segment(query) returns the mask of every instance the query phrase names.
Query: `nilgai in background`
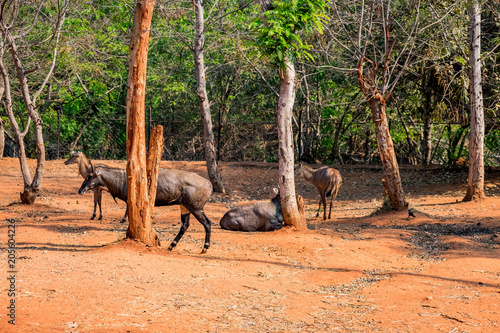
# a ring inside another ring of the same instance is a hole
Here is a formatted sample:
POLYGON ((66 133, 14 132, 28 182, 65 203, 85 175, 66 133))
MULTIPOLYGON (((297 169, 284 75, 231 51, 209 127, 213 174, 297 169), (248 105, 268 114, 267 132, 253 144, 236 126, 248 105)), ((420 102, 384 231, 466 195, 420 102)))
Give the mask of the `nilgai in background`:
MULTIPOLYGON (((204 212, 204 207, 209 198, 212 193, 212 185, 208 180, 194 173, 180 170, 160 168, 158 178, 155 206, 164 206, 181 205, 181 229, 170 245, 168 249, 171 250, 175 247, 189 227, 190 219, 190 214, 193 214, 198 221, 202 224, 205 230, 205 241, 202 253, 206 252, 210 246, 211 226, 211 222, 204 212)), ((100 166, 94 167, 91 163, 92 167, 91 172, 82 184, 78 193, 82 194, 89 190, 101 186, 105 186, 113 197, 127 202, 127 177, 126 170, 122 169, 100 166)))
POLYGON ((322 204, 324 208, 324 218, 326 221, 326 213, 327 209, 326 204, 326 197, 331 195, 328 219, 331 219, 331 214, 332 204, 336 197, 339 189, 342 183, 342 178, 339 171, 337 169, 331 168, 326 166, 315 170, 310 167, 300 163, 296 166, 296 172, 297 176, 302 177, 308 182, 315 186, 320 195, 319 208, 316 217, 320 216, 319 215, 322 204))

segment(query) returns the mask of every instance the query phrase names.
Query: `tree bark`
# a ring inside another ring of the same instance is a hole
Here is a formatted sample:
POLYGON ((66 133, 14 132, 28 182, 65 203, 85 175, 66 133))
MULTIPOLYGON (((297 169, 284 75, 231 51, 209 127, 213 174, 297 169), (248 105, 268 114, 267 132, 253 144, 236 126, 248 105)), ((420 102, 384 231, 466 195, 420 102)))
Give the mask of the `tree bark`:
POLYGON ((376 138, 385 181, 386 182, 388 195, 392 210, 399 211, 407 209, 408 205, 406 201, 399 172, 399 168, 396 157, 385 110, 385 102, 388 96, 384 97, 381 92, 376 86, 376 66, 369 70, 366 77, 363 72, 363 63, 366 59, 362 59, 358 64, 357 72, 358 78, 358 84, 369 104, 372 114, 372 119, 374 123, 376 138))
POLYGON ((151 215, 153 215, 154 205, 156 197, 158 177, 160 166, 161 158, 163 151, 163 127, 160 125, 156 125, 151 132, 149 148, 148 153, 146 166, 147 172, 148 186, 148 190, 150 210, 151 215))
POLYGON ((155 246, 159 245, 157 233, 152 229, 151 212, 151 207, 147 175, 145 139, 145 97, 147 58, 151 22, 155 1, 137 1, 134 13, 134 21, 130 46, 129 72, 126 109, 127 109, 127 187, 128 193, 127 204, 129 223, 127 234, 128 238, 136 239, 150 246, 155 246))
POLYGON ((471 116, 469 144, 469 164, 468 187, 467 192, 463 201, 479 200, 485 198, 484 185, 484 152, 483 148, 484 142, 484 117, 483 100, 481 80, 481 61, 480 56, 481 20, 480 5, 478 0, 472 0, 469 9, 470 16, 469 47, 470 51, 469 60, 470 69, 469 70, 471 112, 471 116))
POLYGON ((292 123, 291 119, 293 106, 295 98, 295 79, 296 75, 293 63, 285 58, 285 68, 280 68, 280 93, 277 108, 277 119, 279 143, 279 182, 281 203, 284 221, 285 225, 293 226, 298 230, 306 230, 307 226, 305 216, 299 212, 296 199, 294 175, 294 157, 292 127, 292 123))
POLYGON ((392 209, 396 211, 407 209, 408 205, 406 201, 399 172, 399 168, 394 150, 392 139, 390 135, 389 128, 385 111, 385 105, 381 99, 381 94, 375 94, 369 101, 369 103, 372 113, 379 152, 384 175, 387 185, 387 190, 392 209))
POLYGON ((5 145, 5 133, 3 120, 0 117, 0 159, 2 159, 4 153, 5 145))
MULTIPOLYGON (((2 159, 4 153, 5 145, 5 132, 4 123, 3 119, 0 118, 0 159, 2 159)), ((0 79, 0 100, 4 99, 3 98, 4 92, 5 91, 4 86, 4 80, 2 79, 0 79)), ((3 55, 3 51, 0 51, 2 53, 3 55)))
POLYGON ((220 173, 217 166, 213 129, 209 102, 206 87, 206 76, 204 64, 204 55, 203 53, 205 37, 204 30, 204 14, 202 0, 193 0, 196 18, 196 36, 194 52, 195 68, 197 84, 197 94, 199 101, 200 109, 204 130, 204 144, 205 156, 207 167, 208 176, 215 192, 225 193, 220 173))

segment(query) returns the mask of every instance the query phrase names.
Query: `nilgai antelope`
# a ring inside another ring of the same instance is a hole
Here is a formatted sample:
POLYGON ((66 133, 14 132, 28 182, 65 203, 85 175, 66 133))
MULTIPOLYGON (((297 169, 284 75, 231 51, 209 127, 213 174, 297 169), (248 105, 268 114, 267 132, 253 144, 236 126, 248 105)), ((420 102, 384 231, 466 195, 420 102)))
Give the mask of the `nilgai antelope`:
MULTIPOLYGON (((205 230, 205 241, 202 253, 206 252, 210 246, 211 226, 211 222, 204 212, 204 207, 209 198, 212 193, 212 184, 206 179, 194 173, 180 170, 160 168, 158 178, 155 206, 162 206, 181 205, 181 220, 182 224, 179 232, 167 250, 172 250, 180 240, 188 228, 190 221, 190 214, 193 214, 198 221, 202 224, 205 230)), ((82 184, 78 192, 79 194, 83 194, 88 190, 101 186, 105 186, 113 197, 127 202, 127 177, 126 170, 122 169, 100 166, 94 167, 91 163, 91 172, 82 184)))
MULTIPOLYGON (((81 176, 85 179, 89 175, 91 171, 91 163, 89 159, 81 152, 72 152, 71 157, 63 163, 66 165, 74 164, 78 164, 78 171, 81 176)), ((98 219, 102 221, 102 203, 101 205, 102 197, 102 191, 107 191, 107 188, 103 187, 96 187, 92 190, 94 193, 94 208, 92 217, 89 219, 93 220, 96 216, 96 209, 98 204, 100 214, 98 219)), ((122 223, 126 221, 127 215, 126 211, 124 218, 120 222, 122 223)))
MULTIPOLYGON (((261 201, 256 203, 251 206, 235 207, 225 213, 219 223, 221 228, 229 230, 250 232, 257 231, 272 231, 282 229, 284 220, 280 200, 279 189, 273 188, 276 195, 271 201, 261 201)), ((297 201, 299 210, 303 215, 303 202, 302 197, 298 194, 297 201)))
POLYGON ((279 191, 275 188, 274 191, 277 195, 270 201, 260 201, 251 206, 235 207, 224 214, 219 224, 224 229, 236 231, 245 231, 249 232, 258 231, 272 231, 281 229, 283 225, 283 216, 281 207, 279 191))
POLYGON ((339 189, 342 183, 342 178, 339 171, 336 169, 328 167, 323 167, 315 170, 301 163, 297 164, 296 172, 297 176, 301 176, 308 182, 315 186, 320 195, 319 208, 316 217, 320 216, 319 215, 322 204, 324 208, 324 218, 326 221, 326 212, 327 208, 326 203, 326 197, 331 195, 328 219, 331 219, 331 214, 332 204, 336 197, 339 189))

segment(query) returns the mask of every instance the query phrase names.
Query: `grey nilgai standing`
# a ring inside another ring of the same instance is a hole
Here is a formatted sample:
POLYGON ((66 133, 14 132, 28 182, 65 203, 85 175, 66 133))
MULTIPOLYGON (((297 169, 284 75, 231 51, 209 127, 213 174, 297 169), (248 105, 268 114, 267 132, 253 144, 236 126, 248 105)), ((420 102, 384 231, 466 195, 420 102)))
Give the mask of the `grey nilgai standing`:
MULTIPOLYGON (((211 222, 204 212, 204 207, 209 198, 212 193, 212 185, 208 180, 194 173, 180 170, 160 168, 158 178, 155 206, 162 206, 181 205, 181 229, 170 245, 168 249, 171 250, 176 246, 188 228, 191 214, 202 224, 205 230, 205 241, 202 253, 206 252, 210 246, 211 226, 211 222)), ((92 166, 92 170, 80 187, 78 193, 81 194, 96 187, 103 186, 107 187, 113 198, 119 198, 127 203, 127 177, 126 170, 122 169, 100 166, 92 166)))
POLYGON ((236 231, 245 231, 249 232, 256 231, 272 231, 281 229, 283 225, 283 216, 281 207, 279 191, 275 188, 274 191, 277 195, 270 201, 260 201, 251 206, 237 207, 232 208, 230 211, 226 212, 220 221, 221 228, 236 231))
MULTIPOLYGON (((77 152, 73 151, 69 159, 64 162, 65 165, 78 164, 78 171, 81 176, 85 179, 91 172, 91 163, 89 159, 85 156, 83 152, 77 152)), ((97 204, 99 207, 100 214, 98 219, 102 221, 102 191, 107 191, 107 187, 96 187, 92 189, 94 193, 94 208, 92 217, 89 219, 93 220, 96 216, 96 212, 97 204)), ((126 221, 127 215, 127 211, 124 217, 120 222, 122 223, 126 221)))
POLYGON ((301 176, 308 182, 315 186, 319 193, 321 198, 320 199, 318 211, 316 217, 318 217, 322 204, 324 208, 324 218, 326 221, 326 197, 331 195, 328 219, 332 218, 331 217, 332 204, 336 197, 339 189, 342 183, 342 178, 339 171, 336 169, 328 167, 323 167, 315 170, 301 163, 298 163, 296 169, 297 176, 301 176))

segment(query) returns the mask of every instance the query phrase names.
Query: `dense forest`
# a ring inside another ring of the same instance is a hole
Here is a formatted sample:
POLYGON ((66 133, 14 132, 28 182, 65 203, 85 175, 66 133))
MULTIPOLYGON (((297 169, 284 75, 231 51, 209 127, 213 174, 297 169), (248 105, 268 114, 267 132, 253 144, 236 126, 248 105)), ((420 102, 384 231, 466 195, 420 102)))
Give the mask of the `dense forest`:
MULTIPOLYGON (((373 116, 365 95, 361 90, 357 74, 359 63, 354 44, 364 49, 372 66, 374 84, 386 90, 386 113, 398 163, 454 165, 467 163, 470 131, 469 54, 469 1, 434 0, 370 1, 328 1, 321 31, 302 31, 299 36, 303 55, 295 60, 296 78, 296 95, 293 110, 293 129, 296 158, 304 161, 335 164, 380 163, 373 116)), ((8 32, 17 39, 17 58, 23 63, 28 90, 34 95, 47 159, 65 158, 73 150, 80 150, 94 159, 126 159, 126 104, 129 46, 134 3, 129 1, 53 1, 20 1, 16 14, 2 10, 2 25, 10 24, 8 32), (61 23, 60 33, 54 37, 52 30, 61 23), (57 19, 63 10, 65 19, 57 19)), ((209 100, 218 161, 278 161, 278 134, 275 111, 279 95, 280 73, 273 64, 273 59, 264 53, 255 23, 266 1, 207 1, 203 3, 205 14, 204 31, 205 35, 204 54, 207 96, 209 100)), ((146 130, 160 123, 164 128, 164 160, 204 160, 203 127, 198 105, 194 56, 196 32, 194 1, 157 1, 152 22, 148 60, 146 102, 146 130)), ((481 69, 485 124, 484 145, 484 162, 487 167, 500 165, 499 82, 500 40, 499 36, 500 4, 496 1, 481 1, 481 69)), ((10 97, 4 99, 0 113, 1 139, 5 138, 4 156, 18 156, 13 126, 23 132, 26 155, 34 159, 36 154, 36 129, 31 123, 25 100, 25 90, 19 79, 7 34, 2 33, 1 53, 4 76, 10 78, 10 97), (19 125, 13 125, 8 116, 8 102, 19 125)))

